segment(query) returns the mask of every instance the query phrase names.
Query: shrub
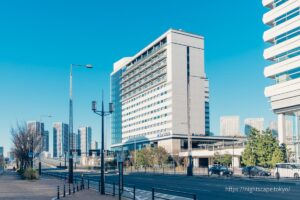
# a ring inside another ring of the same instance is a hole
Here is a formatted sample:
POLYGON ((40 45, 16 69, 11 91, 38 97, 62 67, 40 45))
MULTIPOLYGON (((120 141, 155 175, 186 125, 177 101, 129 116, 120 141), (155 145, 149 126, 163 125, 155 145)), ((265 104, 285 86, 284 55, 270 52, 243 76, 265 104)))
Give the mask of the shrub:
POLYGON ((31 168, 27 168, 23 174, 23 177, 26 179, 30 180, 34 180, 39 178, 39 177, 37 172, 38 171, 31 168))
POLYGON ((24 169, 18 169, 17 172, 21 175, 25 174, 24 173, 24 169))

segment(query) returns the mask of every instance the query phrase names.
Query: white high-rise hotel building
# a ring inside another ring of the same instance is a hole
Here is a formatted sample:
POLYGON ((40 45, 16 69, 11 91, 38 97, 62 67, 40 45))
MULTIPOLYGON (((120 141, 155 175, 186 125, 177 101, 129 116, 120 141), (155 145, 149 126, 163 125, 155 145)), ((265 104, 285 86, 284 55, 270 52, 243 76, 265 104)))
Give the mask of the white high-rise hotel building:
POLYGON ((181 140, 186 140, 188 132, 188 121, 190 126, 190 133, 194 136, 202 136, 209 133, 209 96, 208 81, 204 69, 204 38, 198 35, 176 30, 170 29, 154 41, 132 57, 127 57, 120 60, 114 64, 114 70, 111 75, 111 99, 114 104, 115 110, 112 117, 112 148, 122 146, 130 148, 141 148, 141 145, 149 143, 166 148, 168 152, 178 152, 183 141, 181 140))
MULTIPOLYGON (((263 17, 263 22, 271 28, 264 32, 263 37, 264 41, 271 44, 264 52, 264 58, 273 62, 264 69, 264 75, 268 78, 274 79, 274 84, 265 88, 265 94, 270 100, 273 111, 278 115, 278 138, 281 143, 285 143, 286 136, 285 123, 285 117, 288 115, 294 117, 294 123, 296 130, 294 135, 297 140, 299 139, 300 125, 299 121, 300 109, 300 0, 263 0, 263 5, 270 9, 263 17)), ((299 146, 297 150, 299 153, 299 146)))

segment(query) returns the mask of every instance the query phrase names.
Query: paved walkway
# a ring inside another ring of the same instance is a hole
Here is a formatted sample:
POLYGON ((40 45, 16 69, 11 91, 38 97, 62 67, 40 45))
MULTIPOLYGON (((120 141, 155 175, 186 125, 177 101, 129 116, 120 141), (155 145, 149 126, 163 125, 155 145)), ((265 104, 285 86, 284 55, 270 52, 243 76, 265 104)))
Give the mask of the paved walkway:
POLYGON ((0 176, 0 199, 11 200, 49 200, 56 196, 56 189, 58 185, 62 185, 64 183, 63 182, 56 179, 46 177, 46 178, 42 177, 40 180, 32 181, 25 180, 21 180, 19 175, 15 172, 9 171, 5 171, 3 175, 0 176))
POLYGON ((76 193, 69 196, 68 195, 64 198, 60 198, 63 200, 71 199, 74 200, 81 200, 85 199, 92 200, 100 200, 98 199, 105 200, 115 200, 118 198, 108 195, 102 195, 98 192, 90 190, 86 190, 84 191, 76 192, 76 193))

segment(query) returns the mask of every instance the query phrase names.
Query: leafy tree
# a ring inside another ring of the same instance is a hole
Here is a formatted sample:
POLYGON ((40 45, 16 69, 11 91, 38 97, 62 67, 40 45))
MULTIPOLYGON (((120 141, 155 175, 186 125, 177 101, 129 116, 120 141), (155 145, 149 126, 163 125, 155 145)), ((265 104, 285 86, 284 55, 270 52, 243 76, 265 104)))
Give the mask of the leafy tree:
POLYGON ((224 154, 222 155, 217 152, 214 155, 213 159, 215 164, 219 164, 223 165, 228 166, 232 163, 232 156, 229 154, 224 154))
POLYGON ((145 148, 144 149, 137 151, 136 156, 136 164, 139 166, 148 167, 150 165, 150 161, 149 156, 150 152, 149 149, 145 148))
POLYGON ((167 163, 168 161, 169 154, 167 152, 163 147, 157 147, 159 148, 152 149, 154 157, 154 164, 155 164, 161 167, 163 165, 167 163))
MULTIPOLYGON (((136 162, 136 166, 151 167, 155 166, 156 165, 160 166, 160 167, 168 162, 169 155, 166 150, 162 147, 157 147, 159 148, 145 148, 136 152, 136 162)), ((134 152, 131 152, 132 163, 133 161, 134 163, 134 158, 135 154, 134 152)))
POLYGON ((294 158, 293 151, 292 153, 291 149, 287 148, 287 145, 283 143, 283 144, 280 145, 280 148, 283 154, 283 158, 284 162, 294 162, 293 156, 294 158))
POLYGON ((274 159, 278 161, 282 162, 278 153, 279 150, 284 156, 283 152, 284 148, 280 148, 278 142, 274 136, 272 135, 272 131, 268 129, 265 132, 264 130, 261 134, 258 130, 254 129, 251 129, 250 136, 249 134, 248 142, 243 153, 242 154, 242 163, 246 165, 247 166, 260 165, 258 166, 270 167, 274 166, 274 159), (274 156, 274 152, 276 152, 276 154, 275 159, 274 156))
POLYGON ((263 134, 258 134, 257 136, 259 140, 257 142, 256 146, 256 150, 258 162, 258 164, 261 166, 267 167, 271 166, 271 162, 273 153, 275 150, 275 149, 279 147, 278 142, 277 142, 275 137, 273 137, 271 130, 267 129, 267 130, 262 133, 263 134))
POLYGON ((257 165, 258 162, 257 157, 256 151, 255 149, 257 144, 259 140, 258 136, 260 132, 255 129, 251 129, 250 135, 249 135, 247 144, 244 151, 243 150, 242 157, 242 163, 246 165, 246 166, 250 166, 257 165))
POLYGON ((278 149, 277 147, 273 153, 271 162, 271 166, 274 167, 276 164, 277 163, 283 162, 284 160, 284 156, 282 151, 278 146, 278 149))

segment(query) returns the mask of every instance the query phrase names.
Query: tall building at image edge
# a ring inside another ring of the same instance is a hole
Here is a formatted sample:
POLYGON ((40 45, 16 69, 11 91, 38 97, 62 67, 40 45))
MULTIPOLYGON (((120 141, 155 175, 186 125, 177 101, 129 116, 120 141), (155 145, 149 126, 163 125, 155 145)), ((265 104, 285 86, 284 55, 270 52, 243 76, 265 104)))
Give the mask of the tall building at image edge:
POLYGON ((286 131, 285 118, 288 116, 294 118, 294 140, 296 159, 299 163, 299 150, 300 152, 299 144, 300 124, 299 120, 300 110, 300 0, 262 0, 263 6, 267 7, 269 10, 264 14, 263 19, 264 24, 268 25, 269 29, 264 32, 263 37, 264 41, 270 45, 264 51, 264 58, 271 63, 265 67, 264 72, 265 77, 269 78, 274 80, 274 84, 265 88, 265 94, 270 100, 272 109, 278 116, 278 139, 280 143, 286 143, 286 131))
POLYGON ((190 126, 190 133, 195 137, 199 137, 208 135, 210 130, 209 123, 209 82, 206 76, 204 68, 204 37, 179 30, 170 29, 132 57, 125 57, 114 63, 114 68, 111 74, 111 101, 114 103, 115 111, 112 115, 111 124, 112 129, 111 140, 112 143, 111 148, 114 150, 122 147, 127 150, 139 149, 146 145, 158 146, 162 146, 169 152, 173 154, 179 152, 181 147, 187 142, 188 130, 188 121, 190 126))

